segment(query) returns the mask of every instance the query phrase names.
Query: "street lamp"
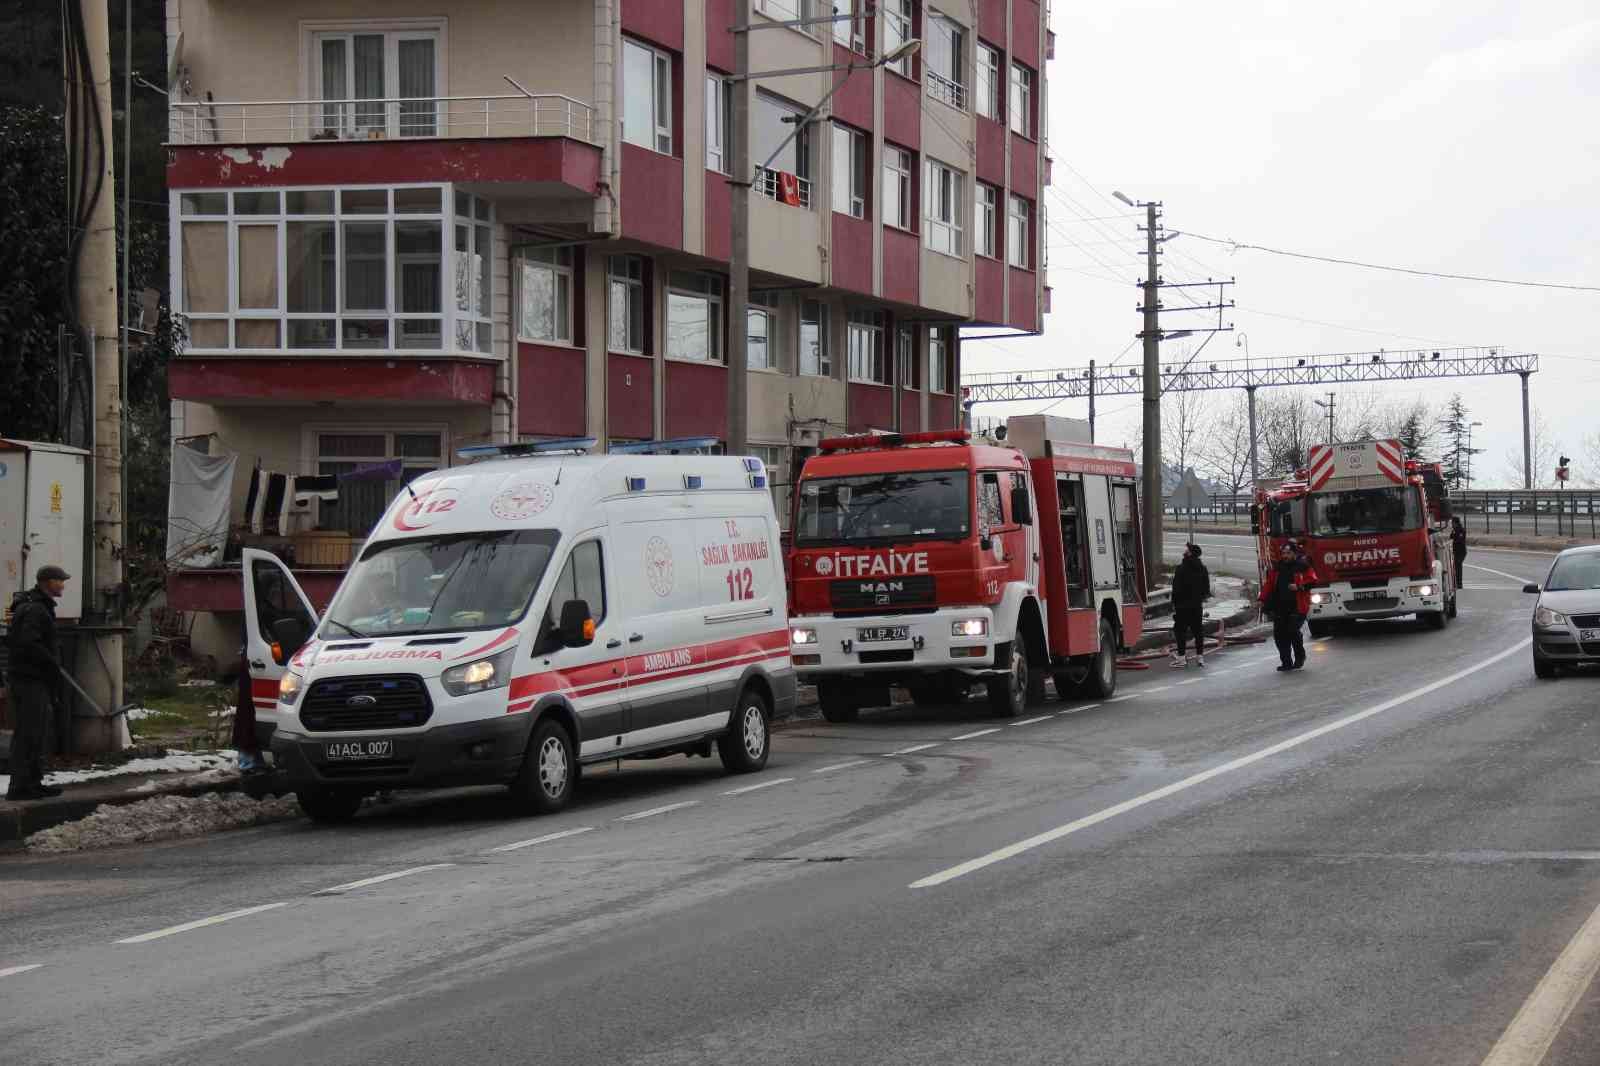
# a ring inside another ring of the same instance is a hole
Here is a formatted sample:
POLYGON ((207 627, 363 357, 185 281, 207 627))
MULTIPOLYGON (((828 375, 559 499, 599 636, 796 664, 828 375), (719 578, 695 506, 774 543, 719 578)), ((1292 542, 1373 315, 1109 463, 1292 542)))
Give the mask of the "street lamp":
POLYGON ((1327 411, 1328 423, 1328 430, 1327 443, 1331 445, 1334 443, 1334 414, 1336 405, 1331 391, 1327 401, 1313 399, 1313 403, 1327 411))
POLYGON ((1474 451, 1472 444, 1473 428, 1484 425, 1481 421, 1473 421, 1468 424, 1467 468, 1466 473, 1467 488, 1470 490, 1473 479, 1471 474, 1472 458, 1474 451))

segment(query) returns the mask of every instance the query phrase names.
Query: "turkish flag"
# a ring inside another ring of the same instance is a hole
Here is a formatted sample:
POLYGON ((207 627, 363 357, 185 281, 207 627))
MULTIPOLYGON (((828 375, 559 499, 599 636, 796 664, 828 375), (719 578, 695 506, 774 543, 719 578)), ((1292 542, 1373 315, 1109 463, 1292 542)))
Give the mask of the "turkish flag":
POLYGON ((779 199, 782 203, 792 206, 801 206, 799 190, 799 180, 796 175, 785 172, 779 172, 779 199))

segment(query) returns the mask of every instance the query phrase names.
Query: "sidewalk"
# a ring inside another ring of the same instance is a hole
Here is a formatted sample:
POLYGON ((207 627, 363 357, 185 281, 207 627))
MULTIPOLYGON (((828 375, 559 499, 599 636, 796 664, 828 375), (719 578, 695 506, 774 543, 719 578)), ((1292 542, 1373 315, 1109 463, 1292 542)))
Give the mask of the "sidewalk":
MULTIPOLYGON (((73 776, 82 772, 69 771, 47 774, 46 781, 64 788, 60 797, 20 802, 0 801, 0 844, 22 840, 38 831, 83 818, 102 806, 120 806, 141 802, 160 796, 190 796, 239 791, 241 777, 235 768, 219 766, 186 771, 156 770, 105 775, 73 781, 73 776)), ((0 774, 0 797, 8 779, 0 774)))

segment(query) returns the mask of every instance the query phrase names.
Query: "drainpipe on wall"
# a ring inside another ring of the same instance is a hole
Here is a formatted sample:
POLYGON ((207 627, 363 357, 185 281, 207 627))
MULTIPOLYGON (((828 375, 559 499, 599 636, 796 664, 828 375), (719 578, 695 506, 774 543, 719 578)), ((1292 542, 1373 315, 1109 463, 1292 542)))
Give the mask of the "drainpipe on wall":
POLYGON ((615 142, 616 125, 614 118, 616 43, 620 30, 615 0, 594 0, 594 105, 591 137, 599 140, 602 149, 601 172, 605 176, 602 188, 597 189, 593 214, 593 230, 597 233, 614 234, 617 228, 615 194, 618 175, 615 142))

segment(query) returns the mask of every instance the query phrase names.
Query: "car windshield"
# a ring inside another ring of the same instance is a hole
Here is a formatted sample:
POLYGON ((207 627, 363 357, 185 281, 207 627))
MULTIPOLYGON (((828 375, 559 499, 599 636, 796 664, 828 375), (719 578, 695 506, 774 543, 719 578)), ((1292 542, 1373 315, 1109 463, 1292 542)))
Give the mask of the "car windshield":
POLYGON ((554 530, 522 530, 383 541, 369 547, 346 578, 320 629, 323 639, 440 633, 501 626, 516 622, 526 613, 560 536, 554 530))
POLYGON ((1546 591, 1600 590, 1600 553, 1584 552, 1559 557, 1553 566, 1546 584, 1546 591))
POLYGON ((808 479, 802 482, 796 534, 796 545, 881 542, 920 539, 963 539, 970 533, 969 473, 963 469, 942 471, 892 472, 848 477, 808 479))
POLYGON ((1310 532, 1317 536, 1341 536, 1386 533, 1417 529, 1424 525, 1417 491, 1411 486, 1390 487, 1313 493, 1310 498, 1310 532))

